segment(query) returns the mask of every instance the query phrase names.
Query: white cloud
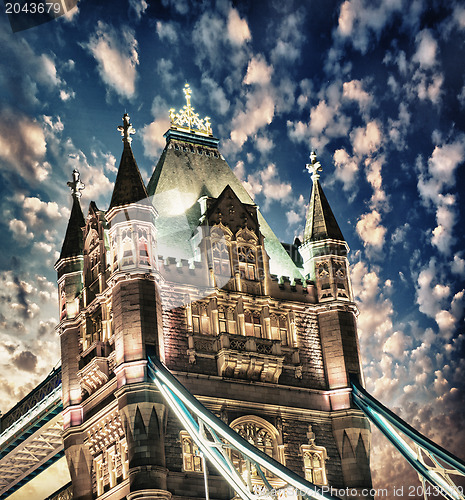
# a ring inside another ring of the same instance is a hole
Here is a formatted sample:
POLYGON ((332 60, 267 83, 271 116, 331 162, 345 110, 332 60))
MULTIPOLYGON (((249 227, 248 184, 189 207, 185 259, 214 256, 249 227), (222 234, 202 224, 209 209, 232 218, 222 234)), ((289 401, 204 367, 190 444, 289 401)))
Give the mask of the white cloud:
POLYGON ((388 24, 395 14, 402 11, 402 1, 398 0, 382 1, 375 4, 371 2, 365 2, 362 0, 345 0, 341 6, 338 21, 338 26, 335 34, 337 38, 344 42, 351 43, 354 48, 363 54, 367 52, 371 41, 380 37, 383 30, 388 24))
POLYGON ((241 161, 235 165, 234 172, 238 177, 249 194, 253 198, 260 194, 265 197, 263 208, 264 212, 268 209, 271 203, 276 201, 283 204, 287 203, 291 201, 292 187, 290 184, 281 180, 278 174, 275 164, 271 163, 264 168, 246 176, 244 163, 241 161))
POLYGON ((437 42, 433 37, 431 31, 426 28, 417 34, 416 38, 417 50, 411 59, 415 62, 419 63, 421 68, 429 68, 433 67, 436 63, 436 59, 438 48, 437 42))
POLYGON ((386 228, 381 223, 381 214, 376 210, 362 215, 356 225, 356 230, 363 243, 366 248, 376 251, 382 250, 385 240, 386 228))
POLYGON ((379 210, 388 211, 390 208, 388 198, 382 186, 382 181, 383 181, 381 173, 382 166, 385 160, 383 156, 381 156, 374 160, 368 157, 365 162, 366 170, 366 177, 373 190, 372 196, 370 200, 370 207, 379 210))
POLYGON ((247 68, 247 72, 244 78, 243 82, 248 85, 254 84, 265 85, 270 82, 273 71, 273 67, 267 64, 265 58, 260 54, 256 55, 258 56, 253 56, 249 63, 247 68))
POLYGON ((0 169, 7 168, 18 173, 27 180, 37 180, 42 181, 46 179, 49 173, 50 166, 43 161, 46 151, 46 144, 44 132, 40 124, 35 120, 4 108, 0 113, 0 159, 4 160, 0 164, 0 169))
POLYGON ((146 0, 129 0, 129 5, 130 9, 135 15, 137 20, 140 20, 147 9, 148 8, 148 4, 146 0))
POLYGON ((358 127, 353 130, 350 135, 352 142, 354 152, 361 155, 367 155, 372 154, 378 150, 383 139, 380 122, 373 120, 367 123, 366 127, 358 127))
POLYGON ((238 11, 233 7, 229 12, 228 16, 227 25, 227 30, 228 36, 231 42, 235 45, 241 45, 251 39, 250 31, 246 20, 240 18, 238 11))
POLYGON ((240 147, 247 141, 248 137, 256 133, 261 128, 271 123, 273 119, 275 111, 275 106, 273 97, 266 91, 257 91, 247 95, 247 98, 245 110, 239 110, 232 119, 232 129, 230 135, 232 142, 238 147, 240 147))
POLYGON ((172 44, 176 43, 178 39, 178 32, 177 28, 175 24, 171 22, 164 22, 158 20, 156 23, 156 31, 161 41, 166 41, 172 44))
POLYGON ((418 189, 423 204, 428 207, 432 205, 435 209, 437 226, 432 231, 431 243, 442 253, 446 255, 450 254, 455 239, 453 232, 457 216, 456 201, 455 195, 442 192, 447 188, 451 188, 455 183, 455 172, 465 156, 465 136, 460 136, 453 142, 439 146, 435 146, 434 150, 425 167, 420 157, 417 162, 417 169, 419 170, 418 189))
POLYGON ((343 189, 346 191, 350 191, 354 185, 359 168, 357 159, 355 159, 349 156, 345 149, 339 149, 334 152, 333 159, 336 167, 335 174, 336 178, 342 182, 343 182, 343 189))
POLYGON ((289 225, 294 225, 300 222, 302 222, 302 218, 300 214, 297 213, 293 210, 289 210, 291 211, 286 212, 286 217, 289 225))
POLYGON ((15 219, 9 220, 9 229, 13 234, 16 241, 20 244, 24 244, 30 240, 34 237, 33 233, 29 232, 26 224, 21 220, 15 219))
POLYGON ((363 83, 359 80, 353 80, 348 82, 344 82, 343 87, 343 92, 342 97, 348 100, 352 100, 358 103, 359 107, 362 112, 366 112, 371 106, 373 102, 373 96, 367 93, 363 88, 363 83))
POLYGON ((91 37, 88 43, 84 45, 94 57, 98 64, 98 71, 101 78, 106 85, 122 97, 132 98, 135 93, 135 84, 137 76, 137 66, 139 62, 137 48, 138 44, 135 38, 133 30, 127 27, 122 27, 120 32, 99 20, 96 31, 91 37))
POLYGON ((170 121, 166 118, 160 118, 145 126, 141 131, 142 143, 143 141, 145 155, 154 158, 158 157, 160 153, 163 149, 166 143, 166 141, 163 135, 170 127, 170 121))

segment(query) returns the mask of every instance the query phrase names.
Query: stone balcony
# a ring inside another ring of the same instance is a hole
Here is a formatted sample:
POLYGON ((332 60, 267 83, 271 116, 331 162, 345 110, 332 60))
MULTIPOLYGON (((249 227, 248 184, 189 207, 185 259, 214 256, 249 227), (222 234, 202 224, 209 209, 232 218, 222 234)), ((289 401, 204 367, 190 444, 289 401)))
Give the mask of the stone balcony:
POLYGON ((215 337, 211 336, 197 335, 189 337, 189 354, 191 362, 195 361, 196 356, 209 357, 215 358, 217 362, 218 376, 260 381, 265 382, 277 383, 282 372, 285 360, 291 356, 298 364, 298 348, 281 347, 281 341, 254 337, 222 333, 215 337))

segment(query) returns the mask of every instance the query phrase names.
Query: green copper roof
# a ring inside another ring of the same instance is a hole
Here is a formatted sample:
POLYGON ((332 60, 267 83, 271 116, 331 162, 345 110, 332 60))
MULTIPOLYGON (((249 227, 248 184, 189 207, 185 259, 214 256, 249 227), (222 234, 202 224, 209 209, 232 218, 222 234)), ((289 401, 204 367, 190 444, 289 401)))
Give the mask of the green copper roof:
MULTIPOLYGON (((157 222, 159 253, 165 256, 173 256, 183 258, 192 258, 192 252, 190 239, 199 224, 200 210, 198 199, 202 196, 217 198, 228 184, 243 204, 254 204, 252 199, 235 175, 216 147, 193 144, 189 141, 170 137, 151 178, 147 188, 149 196, 153 196, 153 203, 159 215, 157 222)), ((302 278, 301 274, 259 211, 258 218, 261 231, 265 238, 265 247, 270 259, 270 272, 274 274, 296 278, 302 278)))
POLYGON ((328 201, 317 178, 313 183, 313 187, 306 219, 306 223, 303 240, 303 244, 309 241, 316 241, 326 239, 333 239, 343 241, 345 240, 335 218, 328 201))

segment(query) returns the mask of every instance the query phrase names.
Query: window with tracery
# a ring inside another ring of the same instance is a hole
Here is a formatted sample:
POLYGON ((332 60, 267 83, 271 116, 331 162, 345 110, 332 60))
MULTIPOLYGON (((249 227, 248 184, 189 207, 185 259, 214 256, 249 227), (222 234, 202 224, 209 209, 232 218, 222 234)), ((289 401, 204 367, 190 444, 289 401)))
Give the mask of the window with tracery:
POLYGON ((315 444, 315 435, 312 430, 312 426, 309 424, 309 431, 307 435, 309 439, 309 444, 301 445, 301 451, 303 459, 305 479, 316 485, 326 485, 327 483, 325 462, 327 458, 327 453, 325 448, 315 444))
POLYGON ((218 276, 224 276, 231 277, 230 256, 229 249, 227 245, 224 241, 217 241, 212 243, 212 250, 213 264, 214 274, 218 276))
POLYGON ((270 317, 271 336, 273 340, 280 340, 283 345, 288 345, 288 330, 289 332, 288 323, 288 319, 286 315, 282 315, 278 316, 276 314, 272 314, 270 317))
POLYGON ((150 266, 150 258, 148 244, 149 240, 148 239, 147 230, 139 228, 138 232, 139 246, 139 264, 145 266, 150 266))
POLYGON ((131 230, 124 230, 122 233, 122 266, 134 265, 133 242, 131 236, 131 230))
POLYGON ((181 431, 180 436, 182 449, 183 461, 183 470, 191 472, 203 472, 202 459, 200 452, 197 446, 193 441, 189 434, 185 431, 181 431))
POLYGON ((245 246, 239 246, 238 250, 239 270, 241 279, 253 280, 257 280, 256 259, 255 252, 253 248, 245 246))
POLYGON ((206 304, 200 303, 192 303, 190 308, 191 312, 192 328, 194 334, 200 334, 211 335, 211 323, 206 304))
POLYGON ((67 315, 66 302, 66 295, 63 287, 60 294, 60 320, 64 319, 67 315))
MULTIPOLYGON (((278 444, 278 431, 269 423, 259 417, 251 416, 247 416, 238 419, 231 424, 231 428, 251 444, 269 456, 279 461, 283 462, 283 456, 280 455, 278 444)), ((260 482, 260 477, 255 467, 245 461, 240 453, 231 450, 231 459, 238 472, 245 478, 249 473, 253 481, 260 482)), ((269 477, 272 475, 268 470, 264 470, 265 475, 269 477)))
POLYGON ((236 321, 234 316, 234 312, 232 308, 218 308, 219 332, 221 333, 237 334, 236 321))
POLYGON ((262 328, 260 314, 258 311, 250 312, 252 311, 244 311, 245 332, 247 336, 262 337, 262 328))

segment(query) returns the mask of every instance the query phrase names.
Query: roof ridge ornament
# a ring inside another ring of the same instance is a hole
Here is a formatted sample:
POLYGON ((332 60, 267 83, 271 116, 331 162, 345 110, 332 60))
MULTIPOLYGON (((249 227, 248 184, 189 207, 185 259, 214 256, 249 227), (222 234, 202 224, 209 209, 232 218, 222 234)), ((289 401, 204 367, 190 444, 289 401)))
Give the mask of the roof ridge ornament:
POLYGON ((204 135, 212 135, 210 119, 208 116, 202 119, 199 118, 199 114, 194 112, 194 109, 191 104, 191 96, 192 92, 189 84, 185 84, 183 91, 186 99, 186 105, 176 113, 174 107, 169 110, 170 119, 172 128, 186 130, 190 132, 199 132, 204 135))
POLYGON ((130 122, 130 118, 128 114, 129 113, 124 113, 122 120, 123 120, 123 125, 121 125, 116 128, 121 132, 122 140, 124 143, 128 143, 130 145, 132 141, 131 135, 135 134, 137 130, 135 130, 130 122))
POLYGON ((71 181, 67 182, 67 185, 71 188, 71 192, 72 196, 76 198, 80 198, 82 195, 81 191, 85 188, 85 184, 81 182, 80 177, 80 173, 75 168, 73 171, 73 181, 71 181))
POLYGON ((322 168, 321 163, 317 160, 317 156, 314 150, 310 153, 310 158, 311 162, 310 164, 306 164, 306 168, 311 175, 312 181, 315 182, 320 178, 320 174, 318 173, 322 171, 322 168))

